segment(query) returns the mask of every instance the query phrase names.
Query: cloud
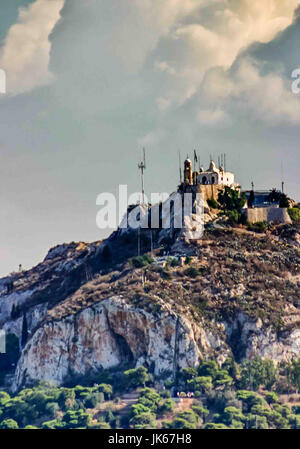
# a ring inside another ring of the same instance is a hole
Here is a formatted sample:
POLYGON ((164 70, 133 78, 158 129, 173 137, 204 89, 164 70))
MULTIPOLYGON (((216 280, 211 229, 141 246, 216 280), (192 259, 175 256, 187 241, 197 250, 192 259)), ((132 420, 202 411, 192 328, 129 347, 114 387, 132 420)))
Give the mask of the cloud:
POLYGON ((283 123, 300 124, 300 103, 298 97, 292 94, 290 81, 284 80, 280 72, 273 71, 263 74, 264 64, 246 56, 240 58, 230 70, 226 71, 219 69, 213 69, 207 74, 197 98, 198 116, 200 122, 205 123, 208 112, 207 108, 210 104, 210 112, 213 118, 217 112, 214 111, 219 111, 216 117, 222 118, 221 110, 224 118, 229 115, 233 115, 238 119, 247 118, 258 119, 275 126, 283 123))
POLYGON ((180 17, 173 21, 172 26, 166 34, 162 36, 152 56, 154 70, 159 73, 157 84, 163 86, 164 91, 160 91, 158 96, 166 99, 176 107, 182 104, 197 92, 207 71, 217 66, 225 69, 229 69, 240 53, 255 42, 266 43, 270 41, 280 32, 286 29, 294 21, 294 12, 300 0, 270 0, 262 2, 261 0, 221 0, 209 4, 201 0, 193 2, 192 11, 187 8, 180 11, 180 17), (168 79, 168 82, 161 81, 164 77, 168 79))
POLYGON ((50 57, 51 45, 49 37, 55 26, 60 18, 60 12, 64 4, 64 0, 37 0, 26 8, 20 8, 19 13, 18 22, 10 28, 0 52, 0 67, 6 71, 7 77, 7 92, 11 94, 17 94, 29 91, 36 87, 47 84, 53 80, 53 76, 48 69, 50 57))
POLYGON ((227 119, 227 115, 224 110, 223 110, 219 107, 215 108, 217 109, 202 109, 198 110, 197 116, 199 120, 202 124, 208 125, 212 125, 212 126, 220 122, 223 122, 227 119))

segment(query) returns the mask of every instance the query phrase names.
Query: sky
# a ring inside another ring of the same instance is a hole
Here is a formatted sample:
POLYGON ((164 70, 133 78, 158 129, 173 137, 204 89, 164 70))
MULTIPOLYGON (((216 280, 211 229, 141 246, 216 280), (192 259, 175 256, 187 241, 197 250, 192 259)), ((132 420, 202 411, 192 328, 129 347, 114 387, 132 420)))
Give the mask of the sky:
POLYGON ((117 193, 119 184, 127 184, 129 193, 140 190, 140 178, 137 166, 144 145, 147 153, 147 166, 145 174, 146 192, 174 192, 179 181, 178 150, 185 157, 196 149, 204 166, 208 166, 210 154, 217 160, 219 154, 227 153, 227 168, 232 171, 243 188, 249 189, 253 180, 256 189, 280 188, 282 163, 286 193, 300 201, 299 183, 300 97, 292 92, 292 71, 300 67, 300 0, 154 0, 2 0, 0 22, 0 69, 5 70, 7 78, 7 93, 0 96, 0 203, 0 276, 16 270, 19 264, 28 269, 43 259, 50 247, 64 242, 97 240, 106 237, 109 231, 99 230, 96 225, 96 197, 103 192, 117 193))

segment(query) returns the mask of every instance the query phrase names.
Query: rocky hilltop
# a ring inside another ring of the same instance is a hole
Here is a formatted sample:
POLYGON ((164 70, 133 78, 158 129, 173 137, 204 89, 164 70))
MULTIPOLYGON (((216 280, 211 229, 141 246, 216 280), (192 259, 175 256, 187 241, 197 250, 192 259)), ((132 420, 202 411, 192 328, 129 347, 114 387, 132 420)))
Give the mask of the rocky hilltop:
POLYGON ((104 242, 63 244, 50 250, 43 262, 30 270, 12 274, 0 280, 0 327, 19 338, 20 356, 6 380, 14 390, 39 380, 53 380, 60 384, 73 376, 82 376, 105 369, 115 369, 119 367, 145 365, 158 377, 176 379, 176 373, 181 367, 197 365, 201 359, 213 358, 220 363, 232 355, 237 361, 257 355, 278 362, 300 356, 300 230, 298 225, 270 226, 268 230, 260 233, 250 231, 244 226, 232 227, 214 222, 207 227, 201 240, 188 242, 182 234, 174 232, 167 234, 165 230, 157 230, 150 235, 148 229, 141 232, 141 257, 136 257, 137 245, 137 230, 117 230, 104 242), (154 248, 150 256, 150 236, 154 248))

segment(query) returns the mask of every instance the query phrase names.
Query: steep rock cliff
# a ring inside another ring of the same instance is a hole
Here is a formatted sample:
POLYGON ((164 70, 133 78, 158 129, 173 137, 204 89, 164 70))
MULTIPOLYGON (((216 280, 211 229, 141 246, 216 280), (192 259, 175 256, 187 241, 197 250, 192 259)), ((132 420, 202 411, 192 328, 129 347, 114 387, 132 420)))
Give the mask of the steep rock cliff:
POLYGON ((21 337, 24 315, 28 324, 28 341, 22 352, 14 374, 13 389, 41 380, 52 380, 62 384, 69 376, 78 376, 128 364, 132 366, 147 365, 155 375, 175 378, 179 368, 197 365, 202 358, 213 358, 220 362, 233 355, 237 360, 258 355, 278 362, 300 356, 300 260, 298 244, 298 228, 275 229, 267 234, 257 235, 242 229, 211 227, 199 242, 188 245, 181 243, 181 250, 193 255, 188 265, 181 264, 179 255, 177 263, 164 268, 154 263, 138 269, 126 261, 133 248, 131 237, 114 234, 104 243, 63 245, 50 251, 43 262, 31 270, 0 280, 2 291, 0 302, 0 324, 8 332, 21 337), (5 286, 14 278, 14 291, 8 293, 5 286), (17 312, 12 313, 12 306, 18 306, 17 312), (118 257, 122 248, 124 259, 118 257))

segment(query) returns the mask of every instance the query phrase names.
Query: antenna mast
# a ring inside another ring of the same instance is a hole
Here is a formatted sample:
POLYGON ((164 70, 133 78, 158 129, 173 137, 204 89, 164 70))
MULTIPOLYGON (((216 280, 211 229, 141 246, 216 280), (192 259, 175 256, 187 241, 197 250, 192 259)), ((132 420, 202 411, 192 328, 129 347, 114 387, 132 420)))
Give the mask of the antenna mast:
POLYGON ((283 163, 281 160, 281 183, 282 193, 284 193, 284 183, 285 185, 283 178, 283 163))
POLYGON ((146 161, 145 148, 143 148, 143 158, 142 162, 138 164, 138 168, 141 170, 141 174, 142 192, 142 203, 144 206, 145 202, 144 200, 145 195, 144 188, 144 171, 146 168, 146 161))
POLYGON ((196 150, 194 150, 194 171, 195 171, 197 170, 196 165, 198 161, 198 156, 196 150))
POLYGON ((178 151, 179 155, 179 168, 180 180, 180 184, 182 184, 182 170, 181 161, 181 157, 180 150, 178 151))

